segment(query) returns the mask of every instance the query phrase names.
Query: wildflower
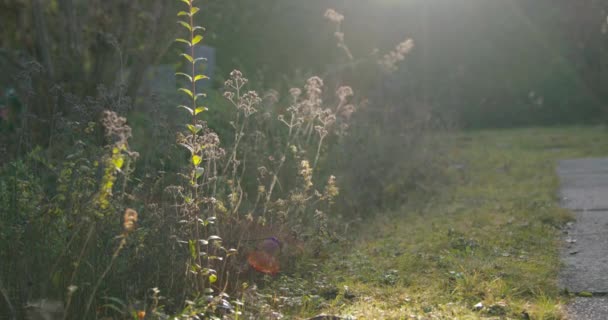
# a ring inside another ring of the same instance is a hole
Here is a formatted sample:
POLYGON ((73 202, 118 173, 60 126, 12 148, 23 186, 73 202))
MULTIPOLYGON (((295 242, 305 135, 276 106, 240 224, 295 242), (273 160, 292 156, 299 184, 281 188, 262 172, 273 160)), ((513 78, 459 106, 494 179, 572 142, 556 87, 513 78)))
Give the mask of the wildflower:
POLYGON ((297 88, 291 88, 289 91, 291 95, 296 101, 299 96, 300 96, 302 92, 301 89, 297 88))
POLYGON ((327 9, 324 15, 324 17, 328 19, 330 21, 339 24, 337 23, 341 23, 344 19, 344 16, 333 9, 329 8, 331 9, 327 9))
POLYGON ((325 196, 329 198, 330 200, 336 197, 339 193, 339 189, 336 184, 336 177, 332 175, 328 178, 328 182, 325 188, 325 196))
POLYGON ((378 63, 388 71, 390 72, 398 70, 396 64, 401 61, 404 60, 406 55, 413 49, 414 45, 414 41, 411 39, 407 39, 396 46, 394 50, 385 55, 378 63))
POLYGON ((348 86, 342 86, 338 88, 336 92, 337 95, 341 101, 345 101, 346 99, 354 94, 352 88, 348 86))
POLYGON ((324 84, 322 79, 321 78, 317 76, 313 76, 307 80, 306 86, 306 89, 318 89, 322 88, 324 84))
POLYGON ((127 118, 121 117, 115 112, 106 110, 103 113, 102 123, 106 130, 106 136, 113 141, 115 145, 122 145, 126 146, 128 140, 132 135, 131 128, 127 124, 127 118))
POLYGON ((310 189, 313 185, 312 178, 313 170, 310 166, 309 162, 306 160, 302 160, 300 164, 300 169, 299 173, 302 177, 304 180, 304 186, 306 190, 310 189))
POLYGON ((231 77, 234 78, 242 78, 242 74, 241 71, 237 70, 233 70, 230 74, 231 77))
POLYGON ((230 91, 227 91, 223 93, 224 98, 225 98, 232 101, 234 97, 234 93, 230 91))

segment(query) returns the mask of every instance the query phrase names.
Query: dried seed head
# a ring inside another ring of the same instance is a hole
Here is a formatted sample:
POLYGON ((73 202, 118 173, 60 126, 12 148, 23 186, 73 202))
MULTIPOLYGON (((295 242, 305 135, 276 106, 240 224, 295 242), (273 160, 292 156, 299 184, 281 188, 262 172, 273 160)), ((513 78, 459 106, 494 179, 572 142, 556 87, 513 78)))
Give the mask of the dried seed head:
POLYGON ((339 24, 337 23, 341 23, 344 19, 344 16, 333 9, 329 8, 331 9, 327 9, 324 15, 324 17, 328 19, 330 21, 339 24))
POLYGON ((138 214, 135 210, 128 208, 125 211, 123 219, 124 220, 123 225, 124 230, 125 232, 129 232, 133 231, 135 227, 135 223, 137 222, 138 218, 138 214))

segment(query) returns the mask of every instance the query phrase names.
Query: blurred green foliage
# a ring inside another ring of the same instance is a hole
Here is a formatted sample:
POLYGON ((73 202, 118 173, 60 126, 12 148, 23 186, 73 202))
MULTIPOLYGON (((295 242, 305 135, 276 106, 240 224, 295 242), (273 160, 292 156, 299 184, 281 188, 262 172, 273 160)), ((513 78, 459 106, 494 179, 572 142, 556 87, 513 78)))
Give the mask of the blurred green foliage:
MULTIPOLYGON (((415 39, 416 47, 397 77, 399 89, 411 99, 423 101, 447 116, 455 116, 465 127, 497 127, 596 122, 606 113, 605 102, 608 97, 607 74, 608 42, 606 19, 608 3, 600 1, 530 1, 520 0, 498 1, 469 0, 339 1, 288 1, 266 0, 261 2, 233 1, 229 4, 208 0, 212 9, 206 16, 211 33, 209 43, 218 48, 218 63, 223 75, 237 66, 249 74, 258 74, 267 86, 279 89, 289 85, 288 79, 298 74, 285 74, 287 69, 315 73, 326 73, 329 61, 340 61, 340 49, 326 50, 335 45, 331 28, 322 16, 326 8, 334 8, 344 14, 343 30, 348 44, 355 56, 367 56, 376 48, 385 53, 406 37, 415 39)), ((356 87, 374 91, 375 85, 357 86, 361 79, 360 74, 352 74, 346 82, 356 87)))

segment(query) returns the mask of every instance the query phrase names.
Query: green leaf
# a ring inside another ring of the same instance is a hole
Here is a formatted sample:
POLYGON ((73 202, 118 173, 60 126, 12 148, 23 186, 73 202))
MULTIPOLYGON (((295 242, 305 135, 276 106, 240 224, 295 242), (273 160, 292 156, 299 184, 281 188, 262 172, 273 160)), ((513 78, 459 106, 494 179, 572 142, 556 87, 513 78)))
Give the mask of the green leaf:
POLYGON ((186 144, 182 143, 179 143, 179 145, 180 145, 187 149, 192 153, 190 154, 194 153, 194 149, 190 146, 186 144))
POLYGON ((198 43, 202 40, 203 40, 203 37, 200 35, 196 35, 192 40, 192 45, 196 45, 198 43))
POLYGON ((178 72, 174 74, 177 76, 181 76, 185 77, 191 82, 193 82, 193 78, 189 75, 185 73, 181 72, 178 72))
POLYGON ((208 79, 208 77, 204 75, 199 75, 201 74, 197 75, 194 78, 194 82, 199 81, 197 80, 208 79))
POLYGON ((220 237, 216 235, 213 235, 209 236, 208 240, 210 241, 215 240, 220 241, 222 240, 221 237, 220 237))
POLYGON ((217 280, 217 275, 213 274, 212 273, 209 277, 209 281, 211 285, 212 284, 216 282, 217 280))
POLYGON ((182 56, 186 58, 190 63, 194 63, 193 61, 195 60, 189 55, 185 53, 183 53, 179 55, 182 56))
POLYGON ((190 1, 188 0, 180 0, 189 6, 191 5, 190 1))
POLYGON ((194 111, 194 115, 197 115, 202 112, 208 110, 207 108, 203 106, 201 106, 197 107, 194 111))
POLYGON ((207 59, 203 57, 198 58, 194 59, 193 63, 198 63, 200 61, 207 61, 207 59))
POLYGON ((192 31, 192 28, 187 22, 179 20, 179 21, 176 22, 181 25, 187 29, 187 30, 192 31))
POLYGON ((196 14, 200 9, 197 7, 192 7, 190 10, 190 16, 192 16, 196 14))
POLYGON ((197 155, 192 155, 192 159, 191 157, 192 163, 196 166, 198 166, 202 161, 202 157, 201 157, 197 155))
POLYGON ((195 169, 195 175, 196 179, 200 178, 203 174, 205 170, 203 169, 205 168, 200 167, 195 169))
POLYGON ((189 240, 189 250, 192 258, 195 259, 197 258, 196 252, 196 248, 195 243, 193 240, 189 240))
POLYGON ((184 105, 179 105, 178 108, 182 108, 187 110, 191 115, 195 114, 195 111, 194 111, 190 108, 184 105))
POLYGON ((185 88, 179 88, 178 91, 181 91, 187 94, 192 98, 194 98, 194 96, 192 92, 192 91, 189 90, 185 88))
POLYGON ((174 40, 177 42, 181 42, 189 45, 190 47, 191 45, 191 43, 187 40, 182 38, 178 38, 174 40))
POLYGON ((200 125, 195 125, 187 124, 188 129, 194 134, 197 134, 202 128, 202 126, 200 125))
POLYGON ((196 101, 201 97, 206 97, 206 94, 204 93, 199 93, 194 96, 194 101, 196 101))
POLYGON ((181 12, 178 12, 177 16, 190 16, 190 14, 184 11, 179 11, 181 12))
POLYGON ((204 27, 200 26, 196 26, 192 29, 193 31, 200 30, 204 30, 202 31, 206 30, 204 27))

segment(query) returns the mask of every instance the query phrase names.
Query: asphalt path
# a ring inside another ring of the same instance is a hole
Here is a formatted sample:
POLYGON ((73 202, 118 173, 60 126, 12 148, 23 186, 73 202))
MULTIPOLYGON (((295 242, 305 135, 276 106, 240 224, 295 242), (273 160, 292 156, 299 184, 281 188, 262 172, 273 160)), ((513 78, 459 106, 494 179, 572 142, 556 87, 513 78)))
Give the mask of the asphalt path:
POLYGON ((563 265, 560 277, 560 285, 569 291, 583 296, 577 296, 567 307, 568 319, 579 320, 608 320, 608 263, 608 158, 597 158, 595 159, 576 159, 559 161, 557 170, 561 183, 560 194, 562 206, 573 211, 576 221, 568 224, 564 232, 563 243, 561 255, 563 265))

